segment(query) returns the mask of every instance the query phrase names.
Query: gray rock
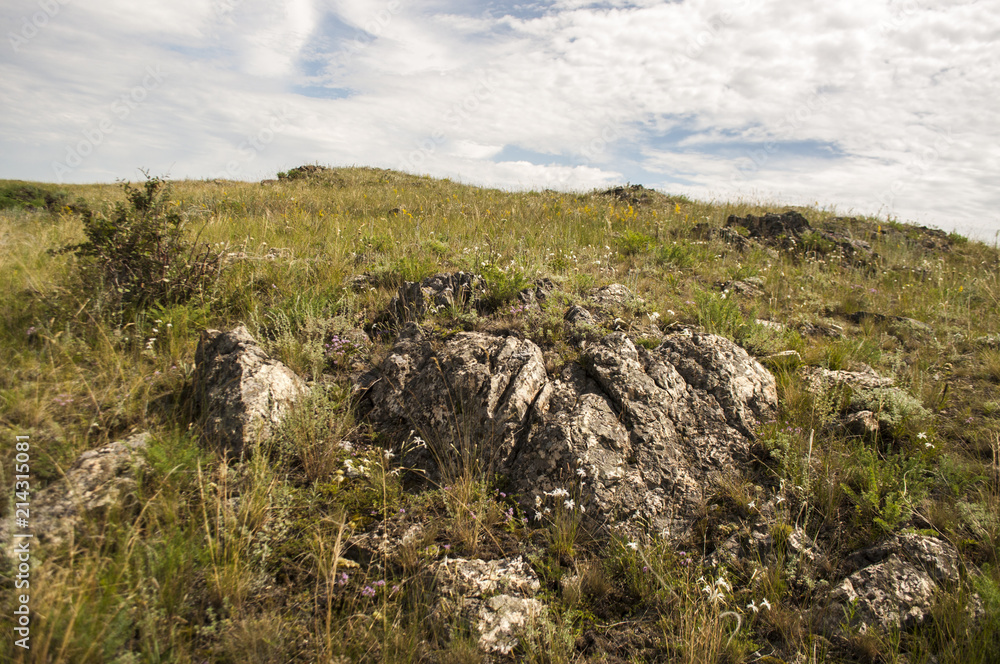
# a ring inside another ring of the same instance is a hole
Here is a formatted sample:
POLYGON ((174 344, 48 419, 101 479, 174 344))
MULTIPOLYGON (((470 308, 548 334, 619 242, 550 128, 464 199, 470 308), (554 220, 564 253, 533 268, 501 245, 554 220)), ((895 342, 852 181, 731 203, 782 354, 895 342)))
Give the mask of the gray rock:
POLYGON ((427 443, 436 461, 450 463, 452 459, 474 456, 485 467, 506 466, 526 427, 528 410, 547 380, 542 351, 532 341, 479 333, 460 333, 441 343, 425 339, 416 325, 408 325, 382 364, 366 396, 373 407, 369 415, 376 422, 402 424, 408 430, 416 430, 427 443))
POLYGON ((596 324, 596 319, 588 310, 580 306, 576 305, 571 307, 564 316, 564 319, 571 324, 576 325, 588 325, 592 326, 596 324))
POLYGON ((203 332, 195 354, 195 383, 204 419, 204 434, 209 443, 218 444, 229 453, 238 456, 250 445, 263 440, 270 436, 293 404, 307 389, 305 382, 282 363, 269 357, 255 341, 243 325, 229 332, 210 330, 203 332))
POLYGON ((113 507, 127 507, 137 486, 136 475, 146 464, 141 454, 147 445, 150 434, 143 432, 81 454, 62 479, 47 486, 32 497, 30 508, 30 530, 17 528, 13 522, 14 514, 4 521, 0 538, 4 545, 4 552, 9 551, 8 538, 12 533, 31 532, 39 543, 54 547, 60 545, 82 530, 87 523, 101 518, 113 507))
POLYGON ((880 427, 878 417, 871 410, 863 410, 848 414, 843 418, 842 425, 844 430, 851 435, 867 439, 873 439, 879 433, 880 427))
POLYGON ((603 308, 618 306, 622 306, 636 301, 636 296, 625 286, 621 284, 612 284, 594 290, 590 296, 590 300, 595 304, 603 308))
POLYGON ((477 636, 479 649, 486 654, 509 654, 536 620, 545 614, 544 604, 532 596, 540 590, 540 582, 531 567, 519 557, 515 558, 487 561, 476 559, 445 559, 433 566, 432 572, 438 583, 439 598, 432 613, 432 619, 444 624, 450 633, 456 632, 457 623, 465 622, 472 626, 477 636))
POLYGON ((843 327, 834 323, 826 321, 817 321, 812 323, 807 322, 800 325, 799 329, 802 334, 809 336, 824 336, 832 338, 843 338, 844 334, 843 327))
POLYGON ((844 623, 865 632, 871 627, 887 630, 896 628, 909 629, 924 622, 932 607, 934 596, 940 586, 955 585, 959 581, 958 552, 948 544, 936 538, 911 533, 898 535, 889 541, 854 555, 855 562, 864 565, 844 579, 830 593, 827 604, 823 611, 823 622, 828 630, 835 630, 844 623))
POLYGON ((845 386, 855 391, 888 388, 894 386, 894 380, 890 377, 881 377, 873 371, 857 372, 838 370, 830 370, 819 367, 804 366, 800 368, 800 374, 804 379, 808 389, 814 392, 826 391, 845 386))
POLYGON ((743 350, 723 337, 711 335, 671 336, 652 352, 636 345, 622 333, 611 334, 585 348, 580 363, 569 363, 555 381, 546 377, 541 351, 530 341, 478 333, 462 333, 435 345, 410 325, 379 369, 379 376, 369 382, 370 420, 403 431, 418 430, 439 462, 450 463, 471 440, 496 470, 509 475, 513 486, 531 510, 536 496, 559 490, 573 491, 574 501, 592 525, 636 531, 652 528, 681 536, 690 525, 699 506, 723 473, 747 458, 754 425, 773 416, 777 405, 774 377, 743 350))
POLYGON ((405 282, 399 289, 397 294, 390 303, 389 311, 399 324, 420 320, 431 308, 442 307, 462 307, 474 305, 483 291, 481 277, 476 275, 459 271, 454 273, 441 273, 426 278, 419 282, 405 282))

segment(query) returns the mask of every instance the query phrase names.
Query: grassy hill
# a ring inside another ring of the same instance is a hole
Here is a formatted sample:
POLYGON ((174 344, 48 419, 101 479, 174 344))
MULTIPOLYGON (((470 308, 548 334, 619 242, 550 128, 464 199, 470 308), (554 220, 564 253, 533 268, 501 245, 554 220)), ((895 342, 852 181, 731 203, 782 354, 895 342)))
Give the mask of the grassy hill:
MULTIPOLYGON (((297 169, 270 183, 174 181, 168 189, 0 182, 0 474, 5 518, 14 512, 15 436, 30 435, 32 490, 56 482, 80 454, 140 430, 154 434, 133 499, 92 518, 74 543, 35 553, 31 575, 32 649, 7 648, 22 662, 480 662, 472 634, 447 639, 433 620, 433 592, 422 571, 444 556, 525 556, 542 580, 546 613, 510 661, 712 661, 990 662, 1000 659, 1000 257, 998 248, 920 227, 797 207, 812 228, 801 235, 753 242, 747 227, 726 220, 786 210, 739 203, 706 203, 634 187, 605 193, 505 192, 371 168, 297 169), (702 330, 727 336, 761 360, 791 349, 799 355, 767 360, 779 384, 780 416, 757 431, 762 463, 742 470, 727 501, 748 503, 754 484, 794 484, 801 509, 788 526, 804 526, 835 568, 852 553, 901 530, 933 534, 959 550, 962 584, 938 595, 931 620, 916 629, 822 634, 808 612, 819 595, 791 583, 792 563, 729 571, 733 587, 725 601, 740 617, 737 627, 702 590, 707 559, 722 534, 705 532, 682 556, 652 540, 635 550, 627 542, 573 533, 570 544, 522 520, 498 476, 469 477, 459 504, 441 487, 420 487, 383 452, 395 445, 356 414, 351 378, 385 356, 397 331, 383 313, 402 283, 457 269, 482 275, 490 312, 441 310, 423 323, 442 337, 460 330, 502 330, 537 342, 551 375, 581 352, 562 325, 565 310, 597 286, 623 283, 643 301, 619 313, 618 328, 652 346, 644 331, 702 330), (268 352, 314 385, 313 396, 291 417, 273 445, 241 463, 202 443, 192 384, 194 352, 203 329, 228 329, 243 322, 268 352), (872 444, 827 426, 838 404, 806 390, 797 364, 890 376, 918 405, 906 411, 885 406, 892 430, 872 444), (356 562, 348 542, 402 512, 435 530, 399 562, 367 567, 356 562), (516 293, 543 277, 553 281, 555 294, 531 312, 517 303, 516 293), (144 222, 168 229, 149 247, 124 246, 120 233, 127 225, 139 237, 144 222), (872 253, 847 254, 833 236, 867 243, 872 253), (344 474, 347 459, 368 461, 365 474, 344 474), (962 608, 978 592, 983 612, 973 619, 962 608), (765 599, 774 607, 760 613, 741 608, 765 599)), ((0 615, 6 636, 14 625, 14 578, 7 569, 0 615)))

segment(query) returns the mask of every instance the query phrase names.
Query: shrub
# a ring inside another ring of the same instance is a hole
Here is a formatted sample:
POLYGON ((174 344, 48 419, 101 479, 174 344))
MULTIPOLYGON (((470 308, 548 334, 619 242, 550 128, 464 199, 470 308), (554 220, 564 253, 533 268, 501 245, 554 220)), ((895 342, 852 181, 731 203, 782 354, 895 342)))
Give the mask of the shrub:
POLYGON ((181 304, 196 295, 202 295, 221 269, 221 255, 208 246, 190 242, 185 236, 185 218, 168 200, 169 189, 164 179, 148 176, 142 187, 134 189, 128 182, 122 185, 126 201, 117 203, 110 212, 83 215, 86 242, 65 248, 78 256, 81 279, 87 288, 95 291, 98 305, 113 313, 119 313, 127 308, 144 309, 156 304, 162 305, 181 304))
POLYGON ((52 190, 27 183, 11 182, 0 185, 0 209, 45 209, 52 212, 65 205, 67 196, 65 192, 52 190))

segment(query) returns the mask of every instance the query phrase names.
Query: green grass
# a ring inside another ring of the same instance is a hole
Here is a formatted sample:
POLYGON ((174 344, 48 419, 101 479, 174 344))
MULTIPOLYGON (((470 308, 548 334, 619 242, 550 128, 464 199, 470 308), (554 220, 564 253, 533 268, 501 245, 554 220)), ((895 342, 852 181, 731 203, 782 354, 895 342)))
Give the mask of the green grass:
MULTIPOLYGON (((521 661, 604 661, 627 651, 644 661, 753 662, 757 651, 792 661, 798 651, 825 661, 987 661, 997 647, 1000 520, 1000 358, 973 340, 1000 332, 1000 258, 995 248, 954 236, 949 252, 928 252, 914 227, 864 218, 841 222, 881 256, 870 266, 840 262, 822 237, 811 235, 800 253, 739 250, 695 227, 721 228, 729 215, 761 214, 778 209, 744 202, 709 203, 659 196, 635 208, 596 193, 506 192, 377 169, 345 167, 271 184, 183 181, 172 183, 167 208, 183 216, 188 239, 207 243, 226 257, 219 277, 186 299, 137 305, 121 316, 102 315, 91 291, 80 284, 77 258, 58 249, 85 241, 81 210, 110 213, 123 194, 116 186, 0 184, 0 388, 0 484, 11 497, 14 435, 31 435, 33 486, 54 482, 79 454, 141 429, 154 433, 135 514, 112 514, 91 524, 100 539, 37 557, 32 579, 34 649, 14 654, 20 662, 147 662, 480 661, 468 625, 450 615, 457 638, 447 639, 429 570, 446 555, 526 556, 542 578, 547 613, 512 657, 521 661), (573 510, 556 510, 547 521, 524 523, 489 463, 455 463, 442 486, 429 486, 384 452, 416 443, 371 430, 354 412, 351 373, 385 356, 392 334, 364 342, 348 335, 377 319, 403 282, 458 269, 481 273, 487 296, 483 311, 438 311, 428 321, 445 335, 459 330, 506 330, 538 342, 551 375, 576 356, 561 315, 593 287, 623 282, 646 302, 616 313, 640 345, 655 346, 653 310, 662 326, 676 323, 728 336, 760 358, 782 350, 798 350, 805 364, 852 371, 868 365, 894 380, 908 396, 811 394, 793 371, 778 368, 779 416, 760 430, 755 463, 731 478, 695 530, 703 537, 681 553, 654 539, 634 543, 591 539, 573 510), (857 547, 905 527, 931 528, 960 549, 966 573, 961 587, 941 594, 931 622, 914 632, 836 643, 820 638, 807 616, 816 595, 799 581, 790 560, 758 561, 726 570, 706 567, 705 555, 732 532, 718 514, 749 515, 759 487, 784 491, 775 539, 803 526, 834 566, 857 547), (198 444, 192 389, 194 351, 203 328, 230 328, 244 322, 269 352, 318 386, 270 442, 244 465, 232 463, 198 444), (857 440, 828 425, 853 397, 883 419, 885 435, 874 441, 857 440), (352 544, 361 533, 417 525, 425 534, 403 551, 366 558, 352 544), (859 310, 913 318, 929 325, 933 334, 867 320, 854 324, 845 317, 859 310), (540 307, 515 308, 517 293, 540 278, 551 278, 557 289, 540 307), (720 292, 714 284, 751 276, 761 278, 764 292, 752 297, 720 292), (844 327, 843 338, 805 337, 798 326, 826 321, 844 327), (969 592, 979 592, 986 613, 974 624, 959 608, 969 592), (723 575, 731 588, 713 599, 698 579, 723 575), (744 607, 764 599, 775 609, 757 614, 744 607), (779 322, 784 331, 759 325, 758 318, 779 322), (359 274, 368 274, 364 288, 348 284, 359 274)), ((9 634, 13 593, 2 594, 0 621, 9 634)), ((803 213, 820 229, 835 214, 814 208, 803 213)))

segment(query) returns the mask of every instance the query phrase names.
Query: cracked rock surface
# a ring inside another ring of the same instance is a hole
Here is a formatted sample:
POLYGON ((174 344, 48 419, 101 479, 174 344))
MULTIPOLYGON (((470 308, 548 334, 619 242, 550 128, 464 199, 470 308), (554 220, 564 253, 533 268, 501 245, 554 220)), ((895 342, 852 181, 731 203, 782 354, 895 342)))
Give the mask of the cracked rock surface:
POLYGON ((488 456, 498 471, 507 475, 529 509, 534 496, 563 488, 584 508, 591 523, 634 531, 653 529, 681 537, 688 528, 700 503, 732 465, 746 459, 754 425, 772 416, 777 405, 774 377, 739 346, 717 335, 669 336, 654 350, 637 347, 624 333, 612 333, 586 348, 578 361, 567 364, 555 380, 546 375, 541 350, 529 340, 483 333, 460 333, 440 343, 425 338, 416 326, 408 327, 369 383, 370 418, 377 423, 420 432, 431 450, 426 463, 471 453, 488 456))
POLYGON ((100 518, 113 508, 128 507, 132 495, 137 486, 136 479, 137 471, 146 465, 141 453, 148 443, 149 433, 136 434, 97 449, 87 451, 81 454, 62 479, 49 485, 33 496, 30 505, 30 530, 15 528, 13 513, 4 523, 0 538, 5 543, 4 550, 8 551, 8 539, 12 532, 31 532, 38 541, 54 546, 62 544, 89 521, 100 518))
POLYGON ((195 383, 205 421, 204 432, 208 441, 219 445, 234 456, 239 456, 247 446, 270 436, 295 401, 307 391, 306 383, 285 365, 269 356, 252 337, 244 325, 229 332, 209 329, 202 334, 195 355, 195 383))

